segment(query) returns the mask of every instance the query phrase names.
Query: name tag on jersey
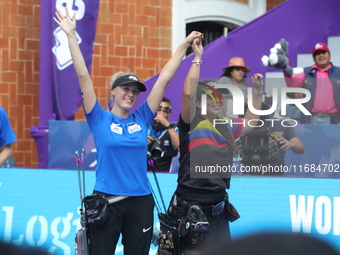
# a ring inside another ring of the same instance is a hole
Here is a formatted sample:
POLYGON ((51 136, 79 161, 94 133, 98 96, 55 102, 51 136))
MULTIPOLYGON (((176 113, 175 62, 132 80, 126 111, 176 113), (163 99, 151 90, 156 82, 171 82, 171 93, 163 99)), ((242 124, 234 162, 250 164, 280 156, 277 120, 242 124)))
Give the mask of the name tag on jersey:
POLYGON ((118 134, 122 134, 123 130, 122 127, 119 127, 120 124, 118 124, 112 123, 111 126, 111 131, 118 134))
POLYGON ((138 131, 142 130, 141 126, 135 123, 133 124, 128 125, 128 132, 131 134, 138 131))

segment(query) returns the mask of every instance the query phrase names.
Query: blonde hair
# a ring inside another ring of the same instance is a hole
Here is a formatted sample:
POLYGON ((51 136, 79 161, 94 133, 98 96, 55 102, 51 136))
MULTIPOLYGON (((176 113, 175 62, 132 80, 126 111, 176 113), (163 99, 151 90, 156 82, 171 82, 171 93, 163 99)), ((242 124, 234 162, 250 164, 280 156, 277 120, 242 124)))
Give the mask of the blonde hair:
POLYGON ((113 84, 118 78, 119 78, 126 75, 132 75, 137 76, 133 73, 129 72, 118 71, 120 72, 117 72, 111 76, 109 80, 109 85, 111 89, 113 84))

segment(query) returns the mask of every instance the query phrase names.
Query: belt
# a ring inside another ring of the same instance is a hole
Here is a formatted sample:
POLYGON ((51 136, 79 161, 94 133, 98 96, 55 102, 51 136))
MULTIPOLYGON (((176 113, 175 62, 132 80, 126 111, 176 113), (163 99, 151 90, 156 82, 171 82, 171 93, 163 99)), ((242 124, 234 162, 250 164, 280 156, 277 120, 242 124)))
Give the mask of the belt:
POLYGON ((108 194, 97 191, 94 191, 95 194, 103 195, 105 197, 109 204, 112 204, 118 202, 127 198, 129 197, 127 196, 112 195, 108 195, 108 194))
MULTIPOLYGON (((219 215, 222 211, 223 212, 225 205, 225 200, 222 201, 215 205, 198 205, 202 208, 203 212, 209 213, 213 216, 219 215)), ((191 204, 180 198, 176 195, 174 195, 172 203, 173 203, 173 205, 183 208, 186 211, 189 207, 191 204)))
POLYGON ((323 118, 336 115, 340 115, 340 113, 325 113, 321 112, 319 113, 312 113, 312 116, 320 117, 323 118))
POLYGON ((223 212, 225 205, 225 201, 221 201, 221 202, 215 205, 207 206, 201 206, 202 210, 206 212, 211 213, 212 216, 216 216, 220 214, 222 212, 223 212))

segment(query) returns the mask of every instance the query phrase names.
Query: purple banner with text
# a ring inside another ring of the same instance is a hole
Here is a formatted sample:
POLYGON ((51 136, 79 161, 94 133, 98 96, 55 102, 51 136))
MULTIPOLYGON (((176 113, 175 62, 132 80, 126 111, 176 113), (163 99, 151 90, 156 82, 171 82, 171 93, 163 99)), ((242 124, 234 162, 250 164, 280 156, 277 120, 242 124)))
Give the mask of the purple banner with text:
POLYGON ((51 1, 41 0, 41 10, 40 17, 41 21, 40 28, 40 49, 39 106, 39 126, 31 126, 30 134, 35 140, 37 147, 39 159, 39 168, 46 168, 48 164, 48 124, 49 120, 73 120, 76 112, 82 103, 81 94, 77 77, 72 62, 66 35, 54 21, 53 17, 57 8, 64 12, 66 6, 69 10, 72 16, 75 11, 77 22, 77 37, 79 45, 84 57, 88 71, 91 66, 99 4, 99 0, 53 0, 51 1))
MULTIPOLYGON (((68 45, 67 36, 57 24, 51 18, 50 22, 52 22, 52 33, 53 41, 51 50, 53 54, 53 93, 54 95, 53 108, 56 115, 56 119, 63 120, 70 120, 74 118, 74 115, 79 108, 82 102, 78 79, 74 69, 68 45)), ((65 13, 65 6, 69 9, 71 17, 76 12, 77 26, 76 34, 79 45, 84 57, 88 70, 90 70, 95 36, 99 4, 99 0, 55 0, 51 15, 54 16, 55 9, 58 9, 65 13)))

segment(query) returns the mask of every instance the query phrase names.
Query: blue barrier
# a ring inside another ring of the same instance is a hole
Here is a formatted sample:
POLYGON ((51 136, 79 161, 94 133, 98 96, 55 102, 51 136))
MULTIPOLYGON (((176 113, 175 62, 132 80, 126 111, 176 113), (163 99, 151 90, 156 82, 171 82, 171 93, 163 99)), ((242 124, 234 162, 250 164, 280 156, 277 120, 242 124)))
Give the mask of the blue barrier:
MULTIPOLYGON (((322 178, 288 178, 241 176, 234 176, 231 181, 230 198, 242 217, 231 225, 232 238, 236 238, 260 231, 271 230, 280 230, 292 232, 302 232, 317 236, 333 244, 340 250, 340 200, 338 180, 322 178)), ((76 170, 60 170, 7 168, 2 171, 0 179, 0 241, 44 247, 53 254, 64 255, 74 254, 74 239, 76 231, 79 227, 79 216, 78 209, 80 202, 76 170)), ((166 205, 167 206, 176 187, 177 174, 159 173, 157 175, 166 205)), ((86 189, 88 194, 92 193, 95 177, 95 171, 86 171, 86 189)), ((147 173, 154 190, 157 191, 153 174, 147 173)), ((123 254, 121 243, 117 248, 117 254, 123 254)), ((155 210, 155 227, 159 226, 157 214, 155 210)), ((151 245, 150 254, 155 254, 156 247, 151 245)), ((159 198, 156 191, 157 200, 159 198)))
MULTIPOLYGON (((300 124, 293 128, 297 135, 305 145, 305 154, 295 154, 289 149, 285 156, 285 164, 288 170, 284 175, 298 177, 317 177, 340 178, 340 125, 324 125, 300 124)), ((85 121, 49 121, 49 168, 66 169, 76 169, 75 160, 75 151, 84 148, 85 152, 85 169, 90 170, 95 170, 96 166, 96 150, 91 133, 87 124, 85 121)), ((237 155, 234 159, 234 165, 240 167, 240 159, 237 155)), ((243 175, 239 170, 233 174, 243 175)))

